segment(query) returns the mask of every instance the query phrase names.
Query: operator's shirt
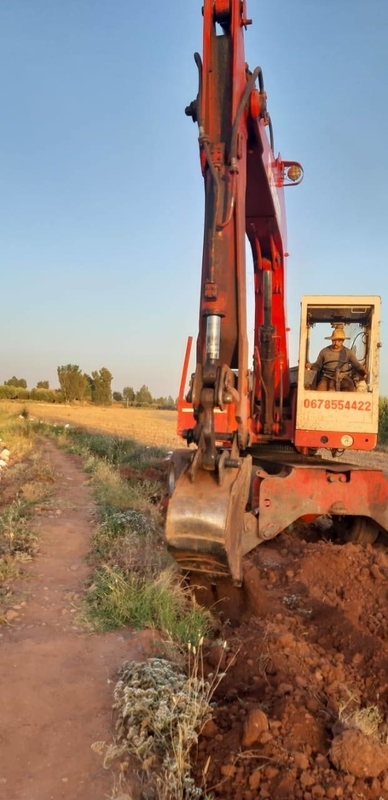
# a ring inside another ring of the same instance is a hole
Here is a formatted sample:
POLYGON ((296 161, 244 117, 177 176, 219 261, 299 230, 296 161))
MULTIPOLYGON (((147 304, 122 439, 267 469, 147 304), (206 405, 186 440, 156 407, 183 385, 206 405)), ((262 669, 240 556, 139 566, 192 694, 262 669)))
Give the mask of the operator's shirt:
POLYGON ((329 376, 335 377, 337 367, 340 371, 349 362, 357 372, 361 375, 365 375, 365 369, 355 356, 352 350, 344 346, 338 351, 333 350, 331 346, 327 346, 321 350, 315 363, 311 364, 311 368, 329 376))

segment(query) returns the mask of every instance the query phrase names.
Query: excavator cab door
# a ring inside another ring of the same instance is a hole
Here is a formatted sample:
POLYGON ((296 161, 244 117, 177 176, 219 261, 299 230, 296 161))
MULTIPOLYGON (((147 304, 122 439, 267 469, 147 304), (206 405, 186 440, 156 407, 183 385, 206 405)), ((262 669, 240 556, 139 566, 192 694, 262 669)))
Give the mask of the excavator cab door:
POLYGON ((360 450, 372 450, 377 441, 379 405, 379 353, 381 345, 379 335, 381 299, 377 296, 304 296, 301 303, 300 345, 297 391, 295 445, 299 448, 318 448, 360 450), (336 334, 344 341, 339 353, 333 350, 333 358, 330 359, 333 338, 336 334), (319 353, 326 347, 324 357, 319 360, 319 353), (315 368, 317 360, 323 362, 319 368, 315 368), (365 377, 362 371, 368 371, 365 377))

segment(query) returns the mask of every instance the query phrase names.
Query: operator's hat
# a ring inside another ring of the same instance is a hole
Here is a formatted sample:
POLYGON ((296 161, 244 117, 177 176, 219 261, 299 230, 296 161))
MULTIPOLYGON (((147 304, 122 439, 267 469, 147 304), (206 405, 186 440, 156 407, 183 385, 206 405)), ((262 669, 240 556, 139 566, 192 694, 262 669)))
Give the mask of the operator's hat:
POLYGON ((328 340, 340 339, 345 340, 351 338, 346 336, 342 323, 338 325, 334 325, 334 329, 331 335, 327 337, 324 338, 328 340))

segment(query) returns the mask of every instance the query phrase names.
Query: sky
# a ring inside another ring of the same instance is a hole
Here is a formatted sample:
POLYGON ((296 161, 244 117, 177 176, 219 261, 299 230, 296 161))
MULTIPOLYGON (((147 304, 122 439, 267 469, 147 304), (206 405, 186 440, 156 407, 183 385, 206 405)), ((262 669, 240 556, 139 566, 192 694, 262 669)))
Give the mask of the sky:
MULTIPOLYGON (((0 244, 1 288, 0 383, 14 375, 25 378, 30 388, 42 379, 57 387, 57 365, 74 363, 87 373, 105 366, 113 373, 113 389, 146 384, 154 396, 177 395, 187 336, 197 336, 203 226, 203 186, 198 157, 197 129, 183 111, 197 93, 197 73, 192 54, 202 50, 201 0, 143 0, 0 0, 0 244)), ((254 23, 246 32, 246 58, 252 70, 259 64, 263 69, 277 152, 285 159, 303 163, 305 175, 302 185, 286 190, 288 245, 287 309, 290 328, 290 361, 297 359, 300 298, 304 294, 379 294, 382 298, 381 391, 388 395, 388 160, 385 155, 388 138, 388 1, 382 0, 247 0, 247 10, 254 23)))

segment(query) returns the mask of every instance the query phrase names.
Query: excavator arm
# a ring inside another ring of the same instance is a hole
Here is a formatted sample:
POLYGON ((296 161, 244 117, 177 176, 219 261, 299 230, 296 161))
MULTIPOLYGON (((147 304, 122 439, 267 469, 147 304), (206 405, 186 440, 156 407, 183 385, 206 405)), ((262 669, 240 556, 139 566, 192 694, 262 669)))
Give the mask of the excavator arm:
MULTIPOLYGON (((185 435, 198 445, 198 466, 216 472, 222 452, 217 449, 217 438, 235 442, 238 450, 244 449, 262 433, 268 437, 284 432, 283 410, 289 394, 288 364, 286 338, 284 283, 284 213, 283 188, 286 165, 274 157, 272 127, 267 108, 262 70, 258 66, 252 73, 245 62, 244 47, 244 31, 251 21, 246 18, 246 2, 206 0, 204 7, 203 61, 195 54, 199 77, 198 97, 185 110, 198 125, 201 168, 205 186, 205 214, 197 362, 188 398, 194 409, 195 427, 185 435), (252 247, 255 281, 255 341, 253 374, 248 371, 248 344, 246 310, 246 270, 245 255, 246 233, 252 247), (214 410, 226 410, 224 431, 215 431, 214 410)), ((299 181, 302 171, 299 165, 292 163, 294 179, 299 181)))
MULTIPOLYGON (((280 229, 284 219, 283 189, 285 164, 274 157, 271 146, 272 128, 267 109, 263 77, 260 66, 251 72, 245 61, 244 32, 251 20, 247 19, 245 2, 238 0, 205 0, 203 8, 203 59, 195 53, 198 72, 198 95, 185 110, 198 126, 200 159, 205 191, 205 216, 196 369, 191 381, 187 401, 193 412, 193 426, 185 428, 184 437, 198 448, 179 456, 181 476, 174 489, 168 510, 167 539, 183 568, 205 570, 218 574, 231 572, 236 582, 241 582, 241 554, 257 543, 254 517, 245 515, 251 488, 252 460, 246 449, 263 435, 268 439, 284 434, 281 414, 289 390, 284 307, 284 235, 280 229), (255 327, 254 370, 248 370, 246 259, 246 233, 252 246, 255 276, 255 327)), ((300 179, 302 170, 294 165, 295 173, 300 179)))

